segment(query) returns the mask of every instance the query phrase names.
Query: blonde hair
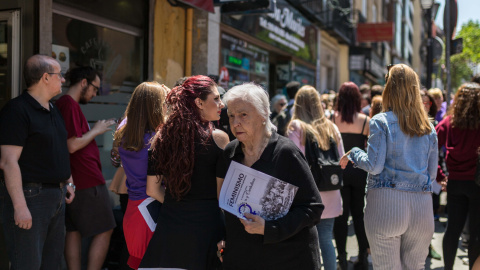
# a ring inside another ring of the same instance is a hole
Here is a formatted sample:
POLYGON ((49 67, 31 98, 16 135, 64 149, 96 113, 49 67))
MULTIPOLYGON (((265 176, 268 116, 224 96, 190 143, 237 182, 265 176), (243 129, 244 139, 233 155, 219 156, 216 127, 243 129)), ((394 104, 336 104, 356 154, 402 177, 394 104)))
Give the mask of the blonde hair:
POLYGON ((432 88, 427 91, 429 95, 430 94, 433 98, 443 98, 443 93, 441 89, 437 88, 432 88))
MULTIPOLYGON (((295 97, 294 110, 292 120, 299 120, 303 133, 302 144, 305 145, 306 138, 317 141, 321 149, 325 151, 330 148, 330 138, 333 138, 336 142, 338 144, 335 126, 330 120, 325 117, 324 111, 321 102, 321 97, 314 87, 306 85, 299 89, 295 97)), ((287 130, 292 131, 291 122, 288 125, 287 130)))
POLYGON ((372 100, 370 110, 370 118, 371 118, 382 111, 382 96, 374 96, 372 100))
POLYGON ((145 147, 144 138, 145 132, 154 132, 161 125, 165 123, 165 115, 166 113, 164 108, 165 98, 170 89, 164 85, 157 82, 143 82, 135 88, 125 112, 125 116, 127 117, 127 123, 116 131, 114 135, 114 145, 119 147, 120 143, 124 149, 131 151, 138 151, 145 147))
POLYGON ((408 66, 404 64, 397 64, 390 68, 390 69, 386 76, 386 81, 385 89, 382 95, 383 103, 383 111, 391 111, 397 116, 400 128, 402 132, 412 137, 426 135, 432 132, 432 128, 429 121, 427 113, 424 109, 420 92, 420 86, 417 74, 408 66))

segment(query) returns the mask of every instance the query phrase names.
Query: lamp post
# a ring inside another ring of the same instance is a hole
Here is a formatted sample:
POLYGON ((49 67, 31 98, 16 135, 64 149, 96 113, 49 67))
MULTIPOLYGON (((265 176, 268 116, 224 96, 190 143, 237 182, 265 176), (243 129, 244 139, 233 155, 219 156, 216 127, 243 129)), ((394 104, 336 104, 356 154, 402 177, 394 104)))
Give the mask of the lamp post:
POLYGON ((433 67, 433 56, 432 35, 432 8, 434 1, 435 0, 420 0, 423 11, 424 9, 426 13, 427 27, 427 57, 426 62, 427 66, 426 87, 428 89, 430 89, 432 85, 432 76, 431 78, 433 67))

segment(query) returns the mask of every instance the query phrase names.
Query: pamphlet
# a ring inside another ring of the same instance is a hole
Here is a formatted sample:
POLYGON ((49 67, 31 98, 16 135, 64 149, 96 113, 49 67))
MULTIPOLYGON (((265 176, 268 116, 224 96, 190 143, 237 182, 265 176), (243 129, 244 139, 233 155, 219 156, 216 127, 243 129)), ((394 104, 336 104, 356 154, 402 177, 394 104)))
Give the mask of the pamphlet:
POLYGON ((225 177, 219 197, 219 207, 242 219, 246 219, 243 214, 248 213, 261 216, 264 220, 274 220, 282 217, 288 213, 298 188, 298 187, 266 174, 236 162, 232 161, 225 177))

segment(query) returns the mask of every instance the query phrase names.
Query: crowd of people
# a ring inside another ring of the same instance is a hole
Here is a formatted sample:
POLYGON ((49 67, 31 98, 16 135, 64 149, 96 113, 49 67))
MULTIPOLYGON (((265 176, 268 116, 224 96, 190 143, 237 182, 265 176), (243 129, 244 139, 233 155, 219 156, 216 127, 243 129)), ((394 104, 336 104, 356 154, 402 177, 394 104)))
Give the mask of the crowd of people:
MULTIPOLYGON (((129 257, 127 263, 131 269, 309 269, 348 270, 346 247, 349 216, 352 218, 359 249, 354 269, 369 269, 369 255, 374 269, 424 269, 426 257, 436 253, 430 245, 434 231, 434 220, 438 212, 438 194, 432 193, 435 184, 448 193, 448 221, 443 242, 444 269, 453 269, 458 242, 465 224, 469 224, 470 236, 468 246, 470 269, 480 269, 480 156, 480 77, 462 85, 448 107, 440 89, 422 89, 417 74, 406 64, 388 66, 385 86, 358 86, 352 82, 344 82, 335 93, 321 95, 313 86, 292 82, 270 100, 267 91, 254 83, 247 83, 227 89, 220 88, 211 77, 200 75, 182 78, 173 89, 156 82, 143 82, 135 88, 125 112, 114 133, 112 159, 118 169, 109 189, 119 194, 123 212, 123 231, 129 257), (220 209, 218 200, 227 170, 233 161, 279 179, 298 188, 287 214, 268 218, 246 212, 243 219, 220 209), (319 179, 312 167, 317 165, 308 158, 312 143, 322 154, 333 150, 338 158, 333 165, 344 169, 329 180, 340 184, 326 189, 320 188, 319 179)), ((24 72, 27 89, 20 96, 9 101, 0 114, 0 167, 5 175, 0 181, 0 220, 3 224, 11 269, 61 269, 63 256, 69 269, 81 269, 82 255, 87 262, 87 269, 101 269, 106 256, 115 222, 107 188, 102 174, 99 151, 94 138, 112 130, 116 120, 99 120, 90 128, 79 104, 86 104, 97 94, 102 77, 91 67, 74 67, 63 77, 58 63, 50 57, 35 54, 26 61, 24 72), (62 85, 68 80, 68 91, 53 104, 52 99, 60 94, 62 85), (91 239, 86 254, 81 254, 83 238, 91 239)))

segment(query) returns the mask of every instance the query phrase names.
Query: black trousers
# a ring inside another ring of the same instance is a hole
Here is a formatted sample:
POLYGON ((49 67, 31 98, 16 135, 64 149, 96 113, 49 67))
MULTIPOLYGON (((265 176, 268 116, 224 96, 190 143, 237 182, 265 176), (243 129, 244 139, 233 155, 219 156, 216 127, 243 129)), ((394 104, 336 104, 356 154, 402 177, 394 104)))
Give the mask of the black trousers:
MULTIPOLYGON (((365 192, 365 185, 359 185, 358 183, 352 185, 346 184, 341 190, 341 194, 343 202, 343 214, 335 219, 334 230, 334 236, 336 243, 338 255, 346 253, 346 245, 348 233, 348 220, 350 213, 351 213, 359 248, 359 255, 364 254, 369 246, 365 231, 364 220, 365 192)), ((364 183, 366 181, 358 181, 364 183)))
POLYGON ((454 262, 458 246, 458 242, 468 216, 469 217, 470 235, 470 239, 468 249, 468 255, 471 269, 475 261, 480 254, 480 187, 475 184, 474 181, 465 181, 449 179, 447 186, 448 221, 443 240, 443 249, 445 270, 449 270, 453 269, 454 262))

